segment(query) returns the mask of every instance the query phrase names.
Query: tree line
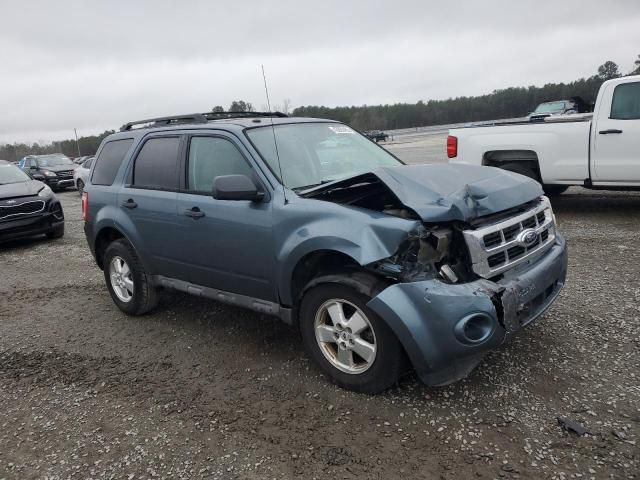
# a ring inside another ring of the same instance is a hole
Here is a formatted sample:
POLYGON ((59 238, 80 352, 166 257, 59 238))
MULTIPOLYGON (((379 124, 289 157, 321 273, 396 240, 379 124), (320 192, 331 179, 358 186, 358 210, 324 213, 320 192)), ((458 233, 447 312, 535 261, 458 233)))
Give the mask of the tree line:
MULTIPOLYGON (((588 103, 594 101, 600 86, 605 80, 621 77, 622 74, 616 62, 608 61, 597 68, 597 74, 568 83, 550 83, 543 86, 515 87, 498 90, 486 95, 468 97, 464 96, 442 100, 419 101, 415 104, 403 103, 369 106, 347 106, 341 107, 303 106, 296 108, 290 113, 294 116, 305 116, 338 120, 351 125, 360 130, 381 129, 394 129, 510 118, 524 116, 543 101, 565 99, 580 95, 588 103)), ((80 150, 80 155, 94 155, 102 140, 115 131, 109 130, 97 135, 80 137, 77 145, 74 138, 42 145, 37 143, 30 144, 18 143, 0 145, 0 159, 12 161, 18 160, 27 155, 54 153, 62 153, 71 157, 78 156, 78 145, 80 150)), ((254 106, 249 102, 237 100, 232 102, 226 111, 255 111, 254 106)), ((281 105, 274 106, 274 110, 289 113, 291 105, 290 99, 285 99, 281 105)), ((633 69, 629 74, 640 74, 640 54, 633 69)), ((218 105, 212 108, 212 112, 223 112, 224 108, 218 105)))
MULTIPOLYGON (((616 62, 608 61, 599 66, 595 75, 567 83, 549 83, 543 86, 515 87, 497 90, 485 95, 469 97, 465 96, 440 100, 419 101, 415 103, 396 103, 398 104, 331 107, 317 106, 302 106, 293 110, 293 115, 332 119, 347 123, 360 130, 383 129, 396 129, 512 118, 525 116, 530 113, 540 102, 565 99, 578 96, 588 103, 595 102, 598 90, 604 81, 623 76, 616 62)), ((634 69, 629 75, 640 74, 640 54, 634 69)))

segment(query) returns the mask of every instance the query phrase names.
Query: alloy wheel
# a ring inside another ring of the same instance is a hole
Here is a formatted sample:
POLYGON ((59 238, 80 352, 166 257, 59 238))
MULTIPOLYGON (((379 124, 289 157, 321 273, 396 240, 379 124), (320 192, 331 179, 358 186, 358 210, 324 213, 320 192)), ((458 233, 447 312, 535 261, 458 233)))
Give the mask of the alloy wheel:
POLYGON ((336 368, 343 372, 350 374, 361 374, 371 367, 376 357, 377 349, 376 337, 371 324, 364 312, 351 302, 343 299, 331 299, 322 304, 316 313, 314 326, 316 340, 321 351, 326 359, 336 368))
POLYGON ((124 259, 118 256, 114 256, 110 261, 109 270, 111 285, 114 292, 120 301, 127 303, 133 298, 134 288, 134 284, 131 271, 128 265, 124 259))

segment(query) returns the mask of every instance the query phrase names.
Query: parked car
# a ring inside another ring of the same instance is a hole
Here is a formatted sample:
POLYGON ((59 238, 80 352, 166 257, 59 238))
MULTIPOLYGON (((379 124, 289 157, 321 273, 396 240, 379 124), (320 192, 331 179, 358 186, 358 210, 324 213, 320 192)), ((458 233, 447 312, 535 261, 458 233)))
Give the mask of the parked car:
POLYGON ((19 165, 22 170, 30 174, 33 179, 38 180, 46 184, 54 191, 58 191, 66 187, 74 185, 73 172, 74 174, 75 165, 69 158, 61 154, 48 154, 46 155, 33 155, 24 157, 20 162, 19 165))
POLYGON ((156 307, 160 288, 175 289, 276 316, 300 329, 304 346, 315 363, 339 386, 362 392, 378 392, 397 382, 407 357, 424 382, 439 386, 465 377, 483 355, 538 318, 556 298, 565 281, 567 258, 565 242, 557 230, 551 206, 537 181, 497 169, 446 164, 408 166, 349 127, 332 121, 253 112, 223 119, 211 113, 129 123, 101 143, 81 200, 86 238, 115 304, 126 314, 141 315, 156 307), (344 162, 322 161, 328 149, 334 154, 341 148, 344 162))
POLYGON ((77 165, 79 165, 85 162, 90 156, 79 156, 81 157, 76 157, 72 159, 73 163, 77 165))
POLYGON ((86 158, 84 162, 75 169, 73 177, 75 185, 81 196, 87 182, 90 171, 94 158, 93 156, 86 158))
POLYGON ((7 161, 0 160, 0 241, 43 234, 50 238, 61 238, 64 234, 64 216, 62 206, 50 188, 41 182, 32 179, 18 167, 7 161))
POLYGON ((447 142, 447 153, 451 162, 496 167, 525 175, 543 184, 546 192, 551 195, 560 194, 573 184, 593 189, 640 189, 640 76, 629 76, 603 82, 596 100, 594 113, 569 115, 547 118, 542 123, 524 123, 454 129, 450 130, 447 142))
POLYGON ((366 136, 377 143, 380 141, 387 141, 388 139, 388 134, 382 131, 378 130, 371 130, 369 131, 363 132, 366 136))
POLYGON ((585 113, 589 112, 589 106, 581 97, 577 96, 567 100, 547 101, 540 104, 527 116, 527 120, 531 122, 538 122, 543 121, 547 118, 552 116, 573 114, 580 113, 585 113))

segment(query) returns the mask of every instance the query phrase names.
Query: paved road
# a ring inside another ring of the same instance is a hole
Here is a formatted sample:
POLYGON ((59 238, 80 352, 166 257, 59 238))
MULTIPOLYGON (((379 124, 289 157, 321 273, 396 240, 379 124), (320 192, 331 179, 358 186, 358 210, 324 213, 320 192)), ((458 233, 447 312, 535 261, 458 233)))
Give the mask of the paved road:
POLYGON ((406 163, 411 164, 438 163, 442 163, 447 161, 446 150, 446 139, 448 130, 435 130, 426 132, 409 132, 398 135, 393 135, 393 140, 384 143, 383 146, 406 163))

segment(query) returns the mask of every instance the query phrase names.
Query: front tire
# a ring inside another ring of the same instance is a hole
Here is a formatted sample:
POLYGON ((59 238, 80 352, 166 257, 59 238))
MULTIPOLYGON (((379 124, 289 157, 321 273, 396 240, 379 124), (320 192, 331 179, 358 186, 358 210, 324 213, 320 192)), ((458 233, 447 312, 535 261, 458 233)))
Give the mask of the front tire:
POLYGON ((404 364, 402 347, 392 331, 381 318, 366 306, 370 298, 351 287, 340 283, 323 283, 311 288, 303 297, 300 309, 300 325, 304 346, 308 354, 317 365, 334 383, 345 389, 371 394, 378 393, 385 390, 397 382, 404 364))
POLYGON ((144 314, 155 308, 158 302, 158 291, 152 284, 149 277, 145 271, 139 258, 132 246, 125 240, 121 239, 111 243, 106 249, 103 259, 105 281, 113 301, 124 313, 135 316, 144 314))

